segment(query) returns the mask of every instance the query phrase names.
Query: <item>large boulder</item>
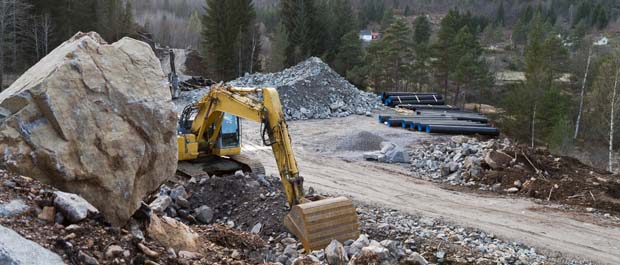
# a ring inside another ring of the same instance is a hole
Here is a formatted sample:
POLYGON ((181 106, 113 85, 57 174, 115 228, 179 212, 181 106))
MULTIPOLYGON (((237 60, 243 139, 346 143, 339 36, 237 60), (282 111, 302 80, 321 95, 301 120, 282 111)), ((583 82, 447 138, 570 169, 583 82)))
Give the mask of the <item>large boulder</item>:
POLYGON ((78 33, 53 51, 30 69, 0 95, 0 162, 9 169, 23 175, 30 176, 64 191, 79 194, 102 212, 108 221, 115 225, 124 224, 139 206, 143 197, 175 173, 177 159, 176 126, 177 120, 160 63, 147 44, 127 37, 113 44, 108 44, 96 33, 78 33))

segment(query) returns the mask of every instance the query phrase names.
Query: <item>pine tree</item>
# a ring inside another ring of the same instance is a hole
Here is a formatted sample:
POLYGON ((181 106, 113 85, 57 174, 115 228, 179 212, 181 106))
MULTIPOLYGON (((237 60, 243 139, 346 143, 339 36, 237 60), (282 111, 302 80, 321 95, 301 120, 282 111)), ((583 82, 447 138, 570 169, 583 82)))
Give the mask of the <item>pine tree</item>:
POLYGON ((412 44, 412 34, 411 30, 403 19, 397 19, 386 31, 382 39, 380 40, 383 44, 380 54, 384 59, 384 63, 383 67, 388 74, 389 72, 389 78, 384 83, 388 88, 400 90, 406 88, 407 82, 410 81, 410 74, 412 70, 413 55, 412 44))
POLYGON ((292 66, 312 55, 316 55, 322 51, 318 49, 318 40, 317 35, 321 34, 320 24, 317 20, 317 13, 313 1, 305 0, 282 0, 280 3, 282 20, 287 30, 289 38, 289 45, 286 50, 286 66, 292 66))
POLYGON ((260 65, 258 62, 258 51, 260 47, 259 35, 255 23, 255 14, 254 7, 251 0, 206 0, 207 6, 206 14, 203 17, 203 46, 205 55, 207 59, 207 69, 216 80, 230 80, 247 72, 251 73, 260 65))
POLYGON ((348 72, 356 66, 359 66, 362 62, 363 53, 360 39, 357 31, 351 31, 343 36, 338 51, 334 65, 337 72, 342 75, 346 76, 348 72))
POLYGON ((412 15, 412 13, 410 9, 409 5, 407 5, 404 11, 403 15, 407 17, 412 15))
POLYGON ((472 34, 469 28, 466 26, 459 30, 455 38, 452 54, 456 54, 459 56, 454 73, 453 78, 456 84, 455 87, 454 104, 458 104, 461 94, 467 95, 468 94, 479 93, 481 97, 483 87, 489 86, 490 80, 488 69, 485 62, 481 59, 482 51, 479 43, 474 34, 472 34), (478 87, 479 91, 472 91, 478 87))
POLYGON ((431 35, 431 26, 429 21, 425 14, 417 17, 414 23, 415 24, 414 35, 414 40, 416 44, 428 43, 430 39, 431 35))
POLYGON ((395 21, 395 19, 394 14, 392 9, 385 9, 385 10, 381 19, 381 22, 382 30, 387 30, 395 21))
POLYGON ((458 29, 460 29, 459 24, 461 23, 460 14, 454 10, 450 10, 441 22, 441 26, 437 36, 437 41, 433 44, 432 48, 435 59, 433 62, 433 71, 435 78, 444 89, 444 97, 448 97, 449 82, 450 74, 454 71, 457 55, 452 53, 453 49, 451 48, 458 29))
POLYGON ((328 44, 324 47, 325 55, 325 59, 329 64, 333 66, 336 55, 339 51, 344 35, 356 30, 356 19, 354 15, 350 0, 333 0, 329 2, 329 7, 326 12, 330 17, 326 20, 328 23, 327 27, 322 27, 328 29, 328 44))
POLYGON ((502 1, 499 6, 497 12, 495 21, 495 25, 504 27, 505 25, 505 17, 504 2, 502 1))
POLYGON ((268 69, 271 72, 276 72, 280 71, 285 68, 286 56, 286 50, 288 46, 288 34, 284 25, 281 22, 276 29, 276 31, 274 34, 272 45, 272 53, 269 64, 268 69))

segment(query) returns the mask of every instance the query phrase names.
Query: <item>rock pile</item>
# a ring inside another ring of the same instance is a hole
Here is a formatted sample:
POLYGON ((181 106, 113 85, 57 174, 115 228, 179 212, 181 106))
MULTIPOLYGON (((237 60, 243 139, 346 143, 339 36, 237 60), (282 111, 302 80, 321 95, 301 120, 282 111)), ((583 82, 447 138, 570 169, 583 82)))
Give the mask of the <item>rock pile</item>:
POLYGON ((277 88, 283 105, 286 118, 290 120, 309 119, 321 119, 333 117, 343 117, 355 114, 360 115, 368 114, 373 110, 382 107, 377 96, 359 90, 318 58, 312 57, 297 65, 277 73, 271 73, 265 74, 259 73, 242 77, 228 83, 237 86, 256 86, 263 87, 267 86, 277 88))
POLYGON ((176 169, 176 116, 169 100, 170 96, 159 61, 147 44, 126 37, 113 44, 107 44, 96 32, 79 33, 58 47, 25 73, 0 95, 0 138, 1 162, 10 170, 52 185, 61 190, 79 194, 99 209, 112 224, 123 225, 139 206, 143 197, 155 189, 167 178, 173 175, 176 169))
POLYGON ((421 144, 408 151, 411 156, 411 164, 414 174, 418 177, 435 181, 448 183, 452 185, 467 185, 469 186, 478 184, 474 178, 470 179, 468 177, 481 177, 483 169, 482 165, 485 161, 485 155, 496 148, 496 144, 500 145, 500 149, 510 146, 510 141, 506 139, 503 142, 493 139, 481 142, 474 138, 470 138, 462 136, 454 136, 448 142, 428 144, 421 144))

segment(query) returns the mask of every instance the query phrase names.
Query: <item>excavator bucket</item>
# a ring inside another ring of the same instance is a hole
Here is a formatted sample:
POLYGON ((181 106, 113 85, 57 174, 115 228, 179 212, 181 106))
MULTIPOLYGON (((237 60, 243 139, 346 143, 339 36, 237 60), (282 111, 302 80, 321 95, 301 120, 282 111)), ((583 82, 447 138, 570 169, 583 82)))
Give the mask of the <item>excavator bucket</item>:
POLYGON ((360 225, 356 210, 351 201, 345 197, 338 197, 299 204, 294 206, 284 220, 285 227, 299 238, 307 252, 324 248, 334 239, 343 242, 349 239, 358 239, 360 232, 360 225))

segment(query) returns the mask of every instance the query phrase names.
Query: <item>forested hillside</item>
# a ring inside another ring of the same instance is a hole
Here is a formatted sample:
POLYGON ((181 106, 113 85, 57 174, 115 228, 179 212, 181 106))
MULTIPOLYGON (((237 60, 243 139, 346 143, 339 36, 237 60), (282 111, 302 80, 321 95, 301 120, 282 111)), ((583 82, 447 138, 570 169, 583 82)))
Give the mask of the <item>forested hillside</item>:
POLYGON ((205 70, 213 80, 230 80, 248 73, 264 71, 276 72, 302 61, 311 56, 319 57, 355 85, 368 91, 413 90, 441 92, 452 105, 463 106, 468 103, 488 104, 499 108, 498 122, 508 134, 531 146, 545 145, 560 151, 586 155, 592 162, 608 164, 616 159, 615 148, 620 142, 616 101, 616 69, 620 68, 618 46, 620 42, 620 0, 550 0, 532 1, 510 0, 320 0, 312 1, 290 0, 79 0, 25 0, 0 0, 0 82, 5 88, 19 74, 78 31, 97 31, 108 41, 112 42, 124 36, 135 36, 137 31, 152 33, 155 42, 162 47, 195 49, 205 58, 205 70), (360 33, 363 29, 377 37, 370 41, 360 41, 360 33))

